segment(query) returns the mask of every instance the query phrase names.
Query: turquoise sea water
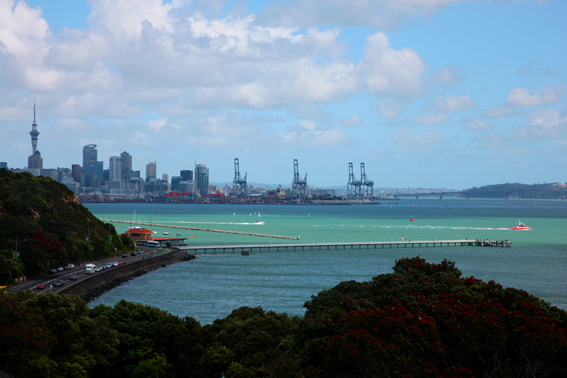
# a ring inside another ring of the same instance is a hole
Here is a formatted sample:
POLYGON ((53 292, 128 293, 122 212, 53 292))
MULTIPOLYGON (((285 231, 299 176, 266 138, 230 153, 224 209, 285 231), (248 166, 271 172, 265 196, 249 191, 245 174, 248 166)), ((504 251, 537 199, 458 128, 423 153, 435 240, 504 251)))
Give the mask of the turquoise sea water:
MULTIPOLYGON (((300 237, 300 242, 380 241, 403 240, 470 239, 512 240, 512 248, 466 247, 392 248, 360 250, 275 252, 252 253, 249 257, 231 253, 198 255, 196 260, 169 266, 135 279, 90 302, 91 307, 101 304, 113 305, 122 299, 154 306, 180 316, 192 316, 204 324, 225 316, 239 306, 260 306, 265 309, 296 315, 304 315, 303 303, 319 292, 346 280, 366 281, 379 274, 391 272, 396 259, 420 255, 428 261, 437 263, 446 258, 454 261, 464 275, 497 282, 505 286, 523 289, 563 309, 567 309, 567 201, 423 199, 373 205, 185 205, 159 204, 87 204, 88 208, 99 218, 178 225, 300 237), (520 221, 534 228, 529 231, 510 231, 520 221)), ((181 234, 191 244, 222 244, 281 243, 282 239, 182 230, 181 234)), ((166 230, 174 237, 175 230, 153 227, 159 237, 166 230)), ((116 230, 123 233, 130 225, 115 223, 116 230)))

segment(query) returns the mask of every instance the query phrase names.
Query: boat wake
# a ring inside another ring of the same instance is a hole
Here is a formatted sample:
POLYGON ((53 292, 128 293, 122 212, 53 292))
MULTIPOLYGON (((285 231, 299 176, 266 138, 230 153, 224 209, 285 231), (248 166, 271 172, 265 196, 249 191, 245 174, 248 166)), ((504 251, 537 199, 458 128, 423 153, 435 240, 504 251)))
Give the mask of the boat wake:
POLYGON ((255 222, 209 222, 189 221, 179 221, 175 222, 169 222, 167 223, 174 224, 172 223, 183 224, 192 224, 201 225, 205 224, 218 225, 265 225, 265 222, 261 221, 255 222))

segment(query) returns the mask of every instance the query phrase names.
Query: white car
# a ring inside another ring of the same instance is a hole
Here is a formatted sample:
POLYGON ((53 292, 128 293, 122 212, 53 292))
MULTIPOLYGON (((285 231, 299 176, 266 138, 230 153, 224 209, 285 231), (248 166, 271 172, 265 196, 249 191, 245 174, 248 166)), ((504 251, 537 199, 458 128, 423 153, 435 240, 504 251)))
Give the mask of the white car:
POLYGON ((75 268, 74 264, 68 264, 68 268, 71 269, 75 268))
POLYGON ((99 266, 95 268, 95 272, 99 272, 103 270, 103 267, 99 266))

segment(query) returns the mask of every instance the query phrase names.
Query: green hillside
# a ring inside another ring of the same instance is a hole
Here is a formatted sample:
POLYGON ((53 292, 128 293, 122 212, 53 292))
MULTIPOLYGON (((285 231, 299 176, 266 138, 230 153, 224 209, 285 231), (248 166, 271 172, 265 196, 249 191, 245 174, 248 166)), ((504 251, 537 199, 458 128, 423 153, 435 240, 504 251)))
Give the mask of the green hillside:
POLYGON ((5 169, 0 169, 0 283, 9 283, 24 272, 28 275, 35 275, 66 264, 109 255, 124 248, 123 240, 117 236, 113 226, 100 221, 75 199, 74 194, 65 186, 49 178, 35 177, 28 173, 14 173, 5 169), (112 236, 109 244, 108 238, 109 232, 112 236))
POLYGON ((490 185, 479 187, 474 187, 463 191, 462 196, 466 196, 470 198, 509 198, 532 199, 564 199, 567 194, 567 188, 554 184, 534 184, 532 185, 516 183, 507 183, 503 184, 490 185))

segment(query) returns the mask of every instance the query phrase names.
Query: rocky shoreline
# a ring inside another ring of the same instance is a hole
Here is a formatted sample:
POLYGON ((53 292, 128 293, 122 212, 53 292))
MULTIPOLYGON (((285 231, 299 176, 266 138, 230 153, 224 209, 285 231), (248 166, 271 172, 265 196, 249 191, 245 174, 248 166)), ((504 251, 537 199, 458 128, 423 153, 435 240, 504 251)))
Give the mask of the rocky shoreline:
POLYGON ((134 278, 163 267, 180 262, 194 260, 195 256, 180 250, 174 250, 165 254, 144 259, 139 259, 127 261, 124 265, 97 273, 85 279, 68 286, 63 290, 58 293, 62 294, 72 294, 80 297, 87 302, 104 293, 134 278))

